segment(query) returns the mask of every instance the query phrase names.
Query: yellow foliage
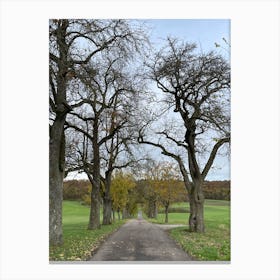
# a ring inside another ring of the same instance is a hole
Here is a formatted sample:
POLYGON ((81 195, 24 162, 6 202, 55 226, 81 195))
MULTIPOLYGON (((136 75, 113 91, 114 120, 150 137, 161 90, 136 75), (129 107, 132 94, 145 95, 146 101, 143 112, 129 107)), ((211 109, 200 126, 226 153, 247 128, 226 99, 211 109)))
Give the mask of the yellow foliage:
POLYGON ((128 197, 129 191, 135 187, 136 183, 132 175, 130 174, 125 174, 121 171, 117 172, 119 173, 116 173, 112 180, 111 189, 111 195, 113 202, 113 208, 116 209, 121 209, 125 207, 128 201, 128 197))
POLYGON ((155 192, 156 193, 161 204, 165 206, 176 200, 179 194, 181 193, 182 189, 182 183, 180 180, 180 174, 178 170, 178 166, 173 164, 169 162, 161 162, 153 168, 153 173, 152 171, 153 176, 151 181, 151 185, 152 185, 155 192))

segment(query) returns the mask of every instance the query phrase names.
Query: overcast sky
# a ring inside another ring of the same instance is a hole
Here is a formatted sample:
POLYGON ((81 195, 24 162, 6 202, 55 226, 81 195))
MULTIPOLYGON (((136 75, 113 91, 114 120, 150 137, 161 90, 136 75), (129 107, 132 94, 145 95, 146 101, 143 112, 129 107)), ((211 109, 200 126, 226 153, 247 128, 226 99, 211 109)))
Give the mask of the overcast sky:
MULTIPOLYGON (((199 49, 205 52, 212 50, 216 51, 228 59, 230 56, 229 48, 223 40, 224 37, 230 44, 230 20, 224 19, 188 19, 190 20, 182 19, 160 19, 152 20, 145 20, 146 24, 152 29, 150 34, 152 45, 158 49, 162 47, 167 36, 175 37, 191 43, 196 43, 199 49), (215 43, 221 44, 221 48, 216 48, 215 43)), ((220 156, 218 155, 215 160, 212 168, 206 178, 206 180, 212 181, 213 180, 230 180, 230 161, 229 156, 220 156)), ((146 147, 152 154, 154 158, 161 160, 168 160, 168 158, 161 155, 160 150, 157 151, 155 148, 146 147)), ((78 174, 73 174, 68 175, 67 179, 73 178, 77 179, 82 178, 87 178, 86 175, 78 174)))
MULTIPOLYGON (((226 19, 174 19, 158 19, 154 20, 147 20, 147 24, 151 27, 151 40, 154 45, 158 45, 159 49, 167 36, 175 37, 184 40, 184 41, 196 43, 199 49, 200 47, 204 52, 214 50, 229 59, 230 53, 227 45, 223 40, 224 37, 230 45, 230 20, 226 19), (223 48, 216 48, 214 43, 218 43, 223 48)), ((217 156, 214 162, 212 170, 210 170, 205 180, 230 180, 230 160, 228 156, 217 156)))

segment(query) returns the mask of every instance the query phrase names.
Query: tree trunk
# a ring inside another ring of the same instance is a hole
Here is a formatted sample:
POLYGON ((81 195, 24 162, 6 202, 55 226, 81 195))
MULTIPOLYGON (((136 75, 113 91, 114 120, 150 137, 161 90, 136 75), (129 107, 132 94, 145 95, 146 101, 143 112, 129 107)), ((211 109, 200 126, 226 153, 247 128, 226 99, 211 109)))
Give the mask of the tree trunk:
POLYGON ((165 208, 165 223, 168 223, 168 213, 169 205, 166 205, 165 208))
POLYGON ((55 100, 55 112, 56 116, 50 130, 49 153, 49 239, 50 245, 60 245, 63 243, 62 232, 62 211, 63 189, 63 183, 65 164, 65 142, 64 127, 66 115, 70 110, 69 106, 66 106, 66 93, 67 81, 66 76, 68 68, 67 58, 68 52, 68 47, 66 41, 66 34, 69 22, 63 19, 60 26, 57 30, 56 35, 59 55, 56 62, 58 67, 57 78, 57 87, 55 100))
POLYGON ((63 140, 64 132, 64 125, 65 117, 63 118, 56 118, 51 128, 49 147, 49 241, 50 245, 60 245, 63 243, 62 232, 62 211, 63 189, 64 167, 64 161, 65 145, 63 140))
POLYGON ((148 212, 147 214, 148 218, 157 218, 157 211, 156 200, 152 199, 151 198, 148 202, 148 212))
POLYGON ((110 193, 111 181, 111 176, 112 172, 108 171, 106 174, 105 183, 105 193, 103 201, 103 225, 107 225, 112 223, 111 217, 112 207, 112 202, 110 193))
POLYGON ((202 185, 201 183, 198 183, 194 184, 190 193, 189 192, 190 207, 189 226, 189 230, 192 232, 198 232, 202 233, 205 231, 204 220, 204 196, 202 190, 202 185))
POLYGON ((93 148, 93 172, 91 180, 92 185, 91 198, 90 214, 88 228, 89 230, 100 228, 100 203, 101 199, 100 194, 100 182, 101 184, 100 175, 100 158, 98 140, 98 120, 95 120, 93 126, 93 142, 92 140, 93 148))
POLYGON ((91 197, 90 214, 88 228, 90 230, 100 228, 100 196, 99 189, 94 185, 92 185, 91 197))
POLYGON ((118 209, 117 211, 118 217, 119 222, 120 220, 120 209, 118 209))
POLYGON ((112 216, 112 206, 111 199, 107 197, 106 198, 106 193, 103 201, 103 225, 107 225, 112 223, 111 214, 112 216))
POLYGON ((122 213, 122 219, 127 219, 129 217, 128 212, 126 207, 124 207, 122 213))
POLYGON ((157 205, 155 200, 154 211, 154 218, 157 219, 158 211, 157 205))
POLYGON ((114 223, 115 221, 115 212, 116 211, 112 210, 112 217, 114 223))

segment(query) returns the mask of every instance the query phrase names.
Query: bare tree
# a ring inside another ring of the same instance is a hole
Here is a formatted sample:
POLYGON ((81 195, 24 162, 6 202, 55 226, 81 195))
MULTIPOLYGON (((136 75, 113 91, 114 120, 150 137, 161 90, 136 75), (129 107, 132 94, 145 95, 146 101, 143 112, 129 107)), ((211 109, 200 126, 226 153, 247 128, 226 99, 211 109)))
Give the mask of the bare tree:
POLYGON ((139 134, 139 142, 160 148, 163 154, 176 160, 184 179, 185 186, 188 192, 190 205, 189 230, 203 233, 205 229, 204 222, 204 198, 202 185, 213 163, 219 149, 226 143, 230 142, 230 107, 229 103, 230 87, 230 68, 228 62, 220 56, 213 52, 205 53, 198 53, 194 44, 185 43, 181 43, 174 39, 169 38, 167 46, 156 54, 152 62, 148 64, 150 77, 153 80, 164 95, 164 101, 169 108, 174 108, 177 122, 181 121, 182 125, 179 131, 175 131, 170 127, 156 130, 157 141, 148 137, 147 132, 147 128, 149 124, 142 127, 139 134), (175 146, 178 150, 170 149, 175 146), (201 160, 203 154, 205 160, 201 160))
POLYGON ((129 56, 132 50, 137 50, 143 37, 140 36, 141 30, 136 28, 132 29, 128 21, 122 20, 85 20, 56 19, 50 20, 49 33, 50 50, 49 55, 50 64, 49 69, 50 97, 50 128, 49 151, 49 175, 50 179, 49 184, 49 240, 51 245, 62 245, 62 183, 64 175, 65 161, 65 145, 64 128, 66 116, 72 109, 71 102, 67 94, 69 84, 76 76, 77 67, 84 66, 93 61, 94 57, 99 54, 111 50, 120 54, 129 56))
POLYGON ((110 193, 111 188, 112 176, 115 170, 125 169, 134 165, 141 160, 136 158, 133 152, 135 144, 137 137, 136 132, 133 128, 133 123, 129 122, 124 124, 122 128, 113 136, 111 140, 105 143, 105 150, 102 158, 104 174, 105 174, 102 180, 104 184, 103 203, 103 225, 111 224, 112 203, 111 192, 110 193))
POLYGON ((100 227, 101 182, 103 181, 105 186, 104 194, 104 218, 103 223, 107 224, 111 222, 111 205, 110 192, 111 178, 113 170, 127 167, 131 161, 127 158, 121 160, 120 155, 125 152, 129 151, 128 146, 132 139, 131 132, 132 122, 133 103, 137 103, 138 93, 135 89, 131 80, 131 75, 125 71, 125 58, 121 57, 112 58, 108 55, 99 57, 98 64, 96 60, 94 66, 90 64, 80 69, 79 78, 81 82, 79 92, 73 92, 73 99, 78 100, 74 106, 73 111, 69 113, 66 123, 67 128, 75 131, 81 136, 75 136, 74 141, 78 141, 76 148, 79 155, 76 162, 78 169, 82 169, 87 175, 92 185, 91 198, 91 208, 88 229, 94 229, 100 227))

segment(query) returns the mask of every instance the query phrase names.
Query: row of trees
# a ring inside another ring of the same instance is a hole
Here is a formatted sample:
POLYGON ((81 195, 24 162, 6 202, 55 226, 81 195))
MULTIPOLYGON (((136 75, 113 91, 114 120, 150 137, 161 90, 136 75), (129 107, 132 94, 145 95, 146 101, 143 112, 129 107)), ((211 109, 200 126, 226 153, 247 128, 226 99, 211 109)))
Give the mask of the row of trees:
MULTIPOLYGON (((159 197, 161 193, 164 195, 168 194, 168 190, 171 190, 168 195, 172 198, 172 202, 188 202, 188 196, 182 180, 177 180, 178 174, 170 180, 167 178, 163 178, 164 184, 160 185, 156 180, 160 180, 160 177, 156 178, 151 176, 149 179, 148 175, 146 180, 136 180, 132 174, 126 174, 122 172, 119 172, 113 176, 111 191, 112 202, 113 208, 112 206, 113 213, 126 207, 126 204, 120 202, 123 201, 127 203, 132 202, 134 209, 138 204, 143 206, 147 215, 147 216, 151 218, 155 216, 159 205, 161 205, 159 197), (168 186, 168 182, 174 183, 174 186, 168 186), (156 202, 156 207, 152 206, 154 201, 156 202), (165 186, 170 189, 165 190, 165 186), (118 207, 114 207, 114 205, 118 205, 118 207), (158 186, 163 186, 159 188, 158 186), (157 194, 157 189, 159 193, 157 194)), ((81 201, 87 205, 90 205, 90 182, 87 180, 68 180, 63 182, 63 200, 72 200, 81 201)), ((230 181, 205 181, 203 185, 203 190, 205 198, 207 199, 230 200, 230 181)), ((164 168, 170 164, 170 162, 156 163, 156 168, 164 168)), ((101 190, 101 196, 104 197, 104 192, 101 190)), ((172 174, 167 170, 168 177, 172 174)), ((130 214, 136 214, 135 210, 134 212, 130 212, 130 214)), ((172 166, 176 169, 176 164, 172 166)), ((102 190, 105 188, 102 185, 102 190)), ((169 207, 169 212, 172 211, 169 207)))
MULTIPOLYGON (((144 180, 137 181, 132 174, 123 173, 122 171, 116 171, 112 177, 110 195, 112 204, 111 213, 114 220, 115 215, 115 211, 120 219, 120 212, 123 218, 127 218, 136 214, 139 204, 143 207, 148 217, 155 217, 157 213, 157 209, 161 206, 163 207, 166 217, 165 221, 168 222, 168 217, 169 207, 172 202, 186 201, 186 190, 184 186, 175 164, 168 162, 159 162, 154 164, 147 174, 144 180)), ((87 205, 91 205, 90 194, 90 182, 87 180, 72 180, 64 182, 63 193, 63 199, 83 201, 87 205)), ((101 186, 101 197, 104 197, 105 193, 105 187, 103 183, 101 186)), ((107 210, 105 205, 103 205, 103 213, 107 210)), ((103 219, 106 219, 106 215, 103 215, 103 219)))
POLYGON ((50 119, 50 195, 49 199, 50 217, 50 243, 54 245, 62 244, 62 184, 64 176, 70 171, 76 170, 85 172, 91 184, 91 207, 88 228, 93 229, 100 227, 100 188, 102 179, 105 185, 104 208, 104 224, 110 223, 111 213, 110 184, 113 170, 122 168, 134 161, 128 144, 133 140, 132 136, 133 132, 132 128, 133 114, 137 105, 138 93, 141 88, 137 82, 137 78, 129 66, 136 52, 140 52, 142 46, 146 39, 139 25, 132 27, 126 20, 63 20, 50 20, 50 119))
POLYGON ((165 222, 168 223, 168 217, 169 207, 173 202, 178 201, 182 201, 182 194, 185 198, 187 195, 186 191, 182 183, 180 173, 176 165, 172 163, 168 162, 160 162, 155 164, 148 174, 146 181, 146 188, 143 189, 147 191, 144 195, 145 201, 145 206, 146 213, 149 218, 156 218, 159 206, 162 206, 164 208, 165 218, 165 222))
MULTIPOLYGON (((100 205, 103 198, 103 224, 111 224, 112 196, 112 177, 115 171, 128 167, 134 168, 147 157, 138 151, 140 144, 153 146, 161 150, 162 154, 174 160, 177 164, 176 170, 180 172, 189 195, 191 213, 189 222, 190 230, 204 232, 203 206, 204 200, 202 185, 213 163, 219 149, 230 140, 229 127, 229 103, 230 69, 226 60, 215 53, 197 53, 195 44, 183 43, 175 39, 168 39, 166 47, 158 51, 152 51, 144 29, 140 21, 114 20, 62 20, 50 20, 50 69, 49 73, 50 87, 50 177, 49 208, 50 244, 55 245, 62 244, 62 182, 67 173, 73 171, 86 173, 91 185, 91 206, 88 229, 100 228, 100 205), (147 87, 153 81, 158 87, 157 93, 147 91, 147 87), (148 107, 159 93, 161 102, 148 107), (100 196, 102 184, 104 188, 104 197, 100 196)), ((159 192, 165 188, 163 182, 158 181, 159 192)), ((168 166, 159 176, 168 176, 168 166)))

